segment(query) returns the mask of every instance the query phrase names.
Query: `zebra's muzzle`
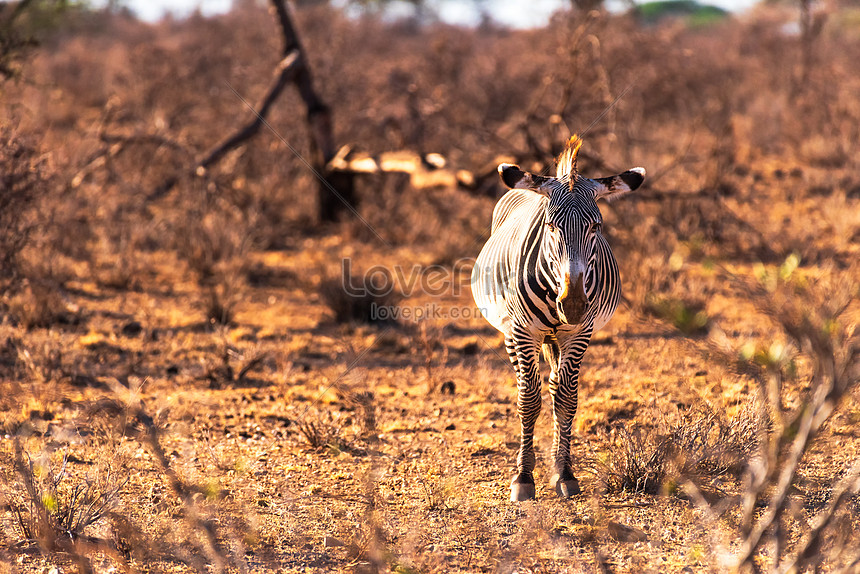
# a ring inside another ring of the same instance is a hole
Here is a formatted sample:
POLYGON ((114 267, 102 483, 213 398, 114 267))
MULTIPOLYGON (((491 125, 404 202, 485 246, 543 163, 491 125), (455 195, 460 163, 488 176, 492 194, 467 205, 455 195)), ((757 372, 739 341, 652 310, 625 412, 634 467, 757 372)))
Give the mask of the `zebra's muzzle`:
POLYGON ((557 308, 561 321, 567 324, 578 324, 583 320, 589 303, 584 287, 584 273, 578 274, 576 281, 571 287, 570 274, 565 273, 565 280, 557 300, 557 308))

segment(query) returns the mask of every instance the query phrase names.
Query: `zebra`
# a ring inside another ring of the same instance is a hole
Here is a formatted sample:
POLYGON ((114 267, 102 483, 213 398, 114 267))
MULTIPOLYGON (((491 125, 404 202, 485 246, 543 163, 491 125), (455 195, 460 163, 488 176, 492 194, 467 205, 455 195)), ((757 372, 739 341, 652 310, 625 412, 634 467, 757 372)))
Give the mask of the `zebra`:
POLYGON ((473 297, 484 318, 504 335, 505 347, 517 377, 517 411, 521 425, 521 439, 517 459, 517 472, 511 483, 511 501, 521 501, 535 498, 533 436, 535 423, 541 408, 541 381, 538 367, 540 346, 551 367, 549 383, 553 412, 552 474, 550 485, 560 497, 567 498, 580 493, 579 484, 572 471, 570 460, 571 426, 576 412, 580 365, 593 333, 607 323, 617 307, 620 294, 619 268, 606 240, 601 233, 602 219, 596 199, 611 200, 637 189, 644 181, 645 169, 638 167, 610 177, 590 179, 577 173, 576 162, 583 139, 573 135, 557 159, 556 177, 542 176, 524 171, 516 165, 500 164, 498 170, 502 181, 509 190, 497 203, 493 212, 491 234, 476 260, 471 279, 473 297))

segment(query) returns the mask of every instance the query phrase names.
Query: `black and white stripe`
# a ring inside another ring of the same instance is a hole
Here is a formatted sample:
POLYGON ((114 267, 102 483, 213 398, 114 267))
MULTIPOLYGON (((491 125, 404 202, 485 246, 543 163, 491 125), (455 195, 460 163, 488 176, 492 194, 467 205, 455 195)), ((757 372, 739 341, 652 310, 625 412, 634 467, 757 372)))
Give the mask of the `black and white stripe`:
POLYGON ((577 409, 577 390, 580 365, 594 331, 606 324, 616 309, 620 295, 620 279, 617 263, 601 231, 602 219, 596 199, 612 199, 635 190, 644 181, 645 169, 636 168, 615 176, 597 179, 584 178, 576 172, 576 158, 582 140, 574 136, 559 157, 556 177, 548 177, 528 173, 513 165, 499 165, 500 178, 511 190, 502 197, 494 209, 491 236, 478 257, 472 276, 473 296, 484 317, 505 335, 505 346, 516 373, 518 393, 517 409, 521 422, 521 442, 517 460, 517 473, 512 482, 511 500, 534 499, 534 426, 541 407, 538 356, 541 346, 552 369, 549 384, 553 405, 554 434, 552 454, 555 466, 552 481, 559 496, 570 496, 580 491, 570 466, 570 437, 572 421, 577 409))

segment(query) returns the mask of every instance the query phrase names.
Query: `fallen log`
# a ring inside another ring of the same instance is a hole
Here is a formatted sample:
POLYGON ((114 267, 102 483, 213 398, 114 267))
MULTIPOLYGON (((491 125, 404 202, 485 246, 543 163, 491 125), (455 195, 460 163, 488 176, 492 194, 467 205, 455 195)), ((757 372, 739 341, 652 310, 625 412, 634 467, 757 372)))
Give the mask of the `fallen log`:
POLYGON ((410 150, 400 150, 371 154, 363 152, 353 152, 352 146, 346 145, 341 147, 327 165, 326 171, 358 174, 404 173, 410 175, 410 183, 413 188, 418 189, 437 187, 458 187, 470 190, 482 189, 484 181, 496 177, 498 163, 513 163, 514 158, 507 156, 499 156, 487 165, 475 171, 451 166, 449 161, 441 154, 437 153, 420 154, 410 150))

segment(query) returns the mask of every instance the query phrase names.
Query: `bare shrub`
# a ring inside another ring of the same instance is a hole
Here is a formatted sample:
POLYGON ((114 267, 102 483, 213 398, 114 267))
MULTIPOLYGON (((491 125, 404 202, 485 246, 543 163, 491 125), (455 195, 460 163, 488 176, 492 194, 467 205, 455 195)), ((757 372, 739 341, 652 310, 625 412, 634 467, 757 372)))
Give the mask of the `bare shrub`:
POLYGON ((226 325, 232 323, 234 319, 236 305, 240 299, 240 285, 241 279, 234 270, 230 270, 220 276, 218 281, 208 284, 204 290, 203 298, 201 305, 207 319, 214 324, 226 325))
POLYGON ((153 234, 152 225, 147 225, 140 214, 116 205, 100 225, 93 232, 93 244, 89 251, 87 260, 93 276, 105 287, 122 290, 139 290, 142 286, 142 280, 147 274, 150 263, 147 259, 148 244, 148 236, 153 234))
MULTIPOLYGON (((839 527, 839 512, 850 498, 860 491, 860 462, 855 461, 842 478, 833 484, 834 495, 830 503, 808 521, 791 501, 792 486, 798 478, 801 464, 823 427, 836 411, 841 399, 860 385, 860 335, 842 316, 857 301, 856 287, 837 274, 831 278, 824 277, 813 283, 795 273, 797 262, 789 258, 779 269, 760 267, 757 284, 734 277, 740 287, 780 328, 782 333, 808 364, 808 390, 802 391, 799 406, 793 409, 785 407, 786 388, 784 374, 785 361, 777 359, 765 362, 764 372, 757 379, 760 394, 768 400, 766 404, 773 427, 772 432, 760 432, 760 446, 745 475, 745 487, 737 507, 741 514, 739 527, 718 543, 724 552, 730 544, 739 544, 739 550, 732 561, 737 568, 754 568, 754 562, 761 559, 767 548, 777 548, 769 557, 774 567, 787 570, 818 568, 826 562, 834 566, 856 564, 860 556, 846 551, 850 541, 832 536, 839 527), (788 530, 799 528, 803 535, 797 544, 788 544, 788 530), (766 510, 762 513, 755 511, 761 500, 766 502, 766 510)), ((699 496, 700 505, 714 515, 714 510, 699 496)))
POLYGON ((238 383, 247 383, 248 375, 269 358, 268 353, 254 349, 244 352, 229 342, 226 334, 222 333, 219 343, 217 357, 212 357, 207 361, 204 376, 209 382, 211 388, 221 388, 227 385, 238 383))
POLYGON ((55 173, 46 158, 30 141, 30 137, 22 137, 7 126, 0 129, 0 312, 27 329, 48 327, 60 323, 70 323, 76 321, 76 313, 63 299, 60 290, 63 278, 58 266, 51 236, 55 232, 46 229, 52 222, 46 206, 56 202, 53 191, 55 173))
POLYGON ((734 417, 728 420, 707 405, 696 406, 683 414, 680 421, 670 427, 668 435, 672 445, 673 454, 681 479, 701 480, 728 475, 739 476, 759 448, 761 434, 766 431, 766 422, 761 420, 761 413, 757 402, 750 402, 743 406, 734 417))
POLYGON ((706 405, 699 405, 682 414, 677 422, 671 424, 663 431, 641 427, 629 431, 623 427, 617 427, 614 447, 607 459, 597 464, 597 474, 604 490, 610 493, 626 491, 649 494, 677 493, 682 482, 693 481, 697 484, 709 483, 710 479, 727 475, 737 477, 744 471, 752 456, 757 453, 763 430, 759 411, 754 404, 742 409, 734 417, 728 420, 706 405))
POLYGON ((85 477, 82 481, 72 482, 66 470, 66 458, 59 470, 55 470, 46 454, 35 461, 22 450, 20 439, 14 438, 14 465, 18 478, 18 483, 7 491, 11 494, 9 504, 16 519, 16 525, 22 538, 29 542, 36 542, 44 552, 62 551, 77 557, 79 563, 88 561, 82 554, 88 547, 77 545, 79 541, 105 549, 109 548, 111 544, 84 535, 89 528, 106 519, 118 503, 118 495, 129 479, 124 479, 110 466, 99 469, 94 477, 85 477))
MULTIPOLYGON (((109 399, 100 401, 94 406, 93 413, 116 419, 129 434, 133 436, 150 451, 156 468, 164 476, 183 509, 182 518, 189 530, 190 535, 186 535, 185 542, 194 552, 189 556, 186 549, 183 553, 188 557, 182 559, 199 570, 210 568, 216 572, 223 572, 226 567, 244 567, 243 557, 239 555, 231 555, 223 545, 216 522, 207 518, 198 503, 197 493, 211 494, 211 489, 188 483, 182 479, 172 465, 162 445, 161 430, 155 419, 149 415, 140 401, 137 392, 128 392, 128 401, 109 399)), ((120 520, 114 522, 121 528, 128 527, 127 521, 120 520)))
POLYGON ((334 314, 335 321, 339 323, 385 323, 392 322, 394 318, 389 311, 397 306, 402 298, 393 287, 393 279, 388 271, 384 271, 386 277, 382 284, 391 288, 376 289, 373 285, 364 284, 367 277, 357 274, 346 277, 342 275, 323 279, 318 289, 323 302, 334 314))
POLYGON ((5 125, 0 131, 0 289, 9 289, 23 275, 21 253, 28 244, 36 224, 35 211, 49 184, 49 176, 45 159, 26 138, 22 138, 5 125))
POLYGON ((10 315, 25 329, 46 328, 58 324, 74 322, 75 317, 64 300, 56 285, 50 282, 33 280, 25 282, 18 292, 7 298, 6 305, 10 315))
POLYGON ((635 429, 631 432, 620 426, 617 431, 617 440, 607 461, 598 464, 598 475, 604 491, 611 493, 626 491, 653 494, 659 493, 665 484, 670 458, 670 445, 667 437, 648 432, 642 429, 635 429))
POLYGON ((351 391, 338 389, 338 393, 348 406, 359 411, 360 417, 359 423, 360 431, 360 436, 367 439, 376 440, 378 431, 377 426, 377 402, 374 394, 371 390, 351 391))
POLYGON ((443 469, 439 468, 434 472, 429 472, 424 476, 419 476, 418 479, 421 485, 422 500, 428 511, 451 511, 456 505, 454 502, 457 492, 457 485, 453 483, 450 477, 446 476, 443 469))
POLYGON ((342 429, 335 421, 329 412, 327 418, 319 415, 314 418, 307 416, 303 417, 298 423, 298 431, 310 447, 316 450, 344 450, 346 442, 342 434, 342 429))
MULTIPOLYGON (((63 351, 54 341, 46 341, 41 344, 29 346, 20 341, 11 341, 17 353, 18 363, 22 365, 30 380, 39 383, 54 383, 68 374, 63 351)), ((47 389, 49 385, 40 385, 36 388, 47 389)))
POLYGON ((176 221, 176 247, 179 257, 187 263, 203 293, 202 307, 207 319, 218 324, 230 324, 234 317, 236 304, 240 301, 247 281, 247 275, 250 265, 248 254, 254 242, 253 222, 239 210, 217 202, 210 211, 190 209, 187 220, 176 221))
MULTIPOLYGON (((18 355, 22 341, 4 329, 0 333, 0 357, 0 378, 8 380, 22 380, 24 373, 24 367, 21 360, 18 355)), ((7 400, 0 400, 0 405, 7 409, 7 400)))
POLYGON ((445 344, 441 328, 429 319, 422 319, 417 326, 417 332, 414 337, 415 341, 415 346, 418 347, 423 355, 423 364, 426 374, 426 378, 428 382, 428 389, 433 393, 437 387, 438 372, 434 373, 434 364, 440 366, 444 366, 448 359, 449 349, 445 344))

